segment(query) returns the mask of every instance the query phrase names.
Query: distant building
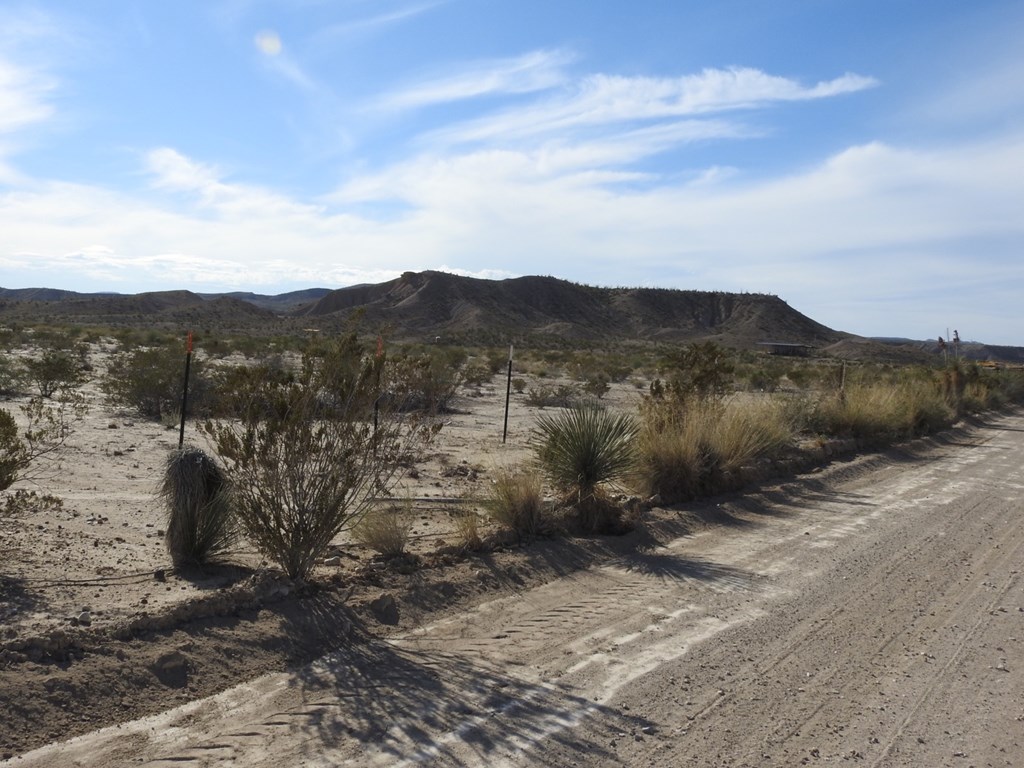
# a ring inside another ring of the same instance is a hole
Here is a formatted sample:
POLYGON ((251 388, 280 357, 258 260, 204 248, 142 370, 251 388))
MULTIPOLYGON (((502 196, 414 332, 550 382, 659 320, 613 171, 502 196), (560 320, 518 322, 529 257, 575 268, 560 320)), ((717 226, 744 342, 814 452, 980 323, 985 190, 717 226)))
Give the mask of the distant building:
POLYGON ((759 342, 758 346, 766 348, 769 354, 787 356, 797 356, 806 357, 810 355, 814 347, 806 344, 783 342, 765 341, 767 342, 759 342))

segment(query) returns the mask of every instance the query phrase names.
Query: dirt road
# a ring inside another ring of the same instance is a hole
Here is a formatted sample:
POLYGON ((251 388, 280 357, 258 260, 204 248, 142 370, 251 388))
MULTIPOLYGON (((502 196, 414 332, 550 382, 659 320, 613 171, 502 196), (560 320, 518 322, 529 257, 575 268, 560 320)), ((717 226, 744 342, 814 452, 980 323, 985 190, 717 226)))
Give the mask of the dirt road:
POLYGON ((850 462, 755 495, 731 498, 701 510, 720 524, 629 557, 496 601, 390 640, 352 646, 292 674, 272 674, 175 710, 43 748, 13 761, 17 766, 214 765, 274 766, 475 765, 780 766, 843 764, 871 766, 1024 766, 1024 417, 1015 414, 910 451, 850 462))

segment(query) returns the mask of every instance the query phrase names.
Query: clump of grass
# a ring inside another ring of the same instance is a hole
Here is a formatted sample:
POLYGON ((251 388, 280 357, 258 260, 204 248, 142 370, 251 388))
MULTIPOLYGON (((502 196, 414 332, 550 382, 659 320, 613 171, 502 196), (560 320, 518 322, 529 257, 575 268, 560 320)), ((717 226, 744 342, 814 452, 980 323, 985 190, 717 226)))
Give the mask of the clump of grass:
POLYGON ((400 506, 376 507, 371 509, 352 526, 351 535, 354 540, 387 558, 395 557, 404 553, 409 540, 413 522, 412 504, 408 501, 400 506))
POLYGON ((482 503, 491 519, 499 525, 521 536, 528 536, 538 534, 542 528, 544 504, 541 479, 536 473, 528 470, 499 469, 495 474, 492 485, 482 503))
POLYGON ((189 447, 179 450, 173 450, 168 456, 159 495, 166 505, 167 517, 165 543, 175 566, 202 565, 212 562, 228 551, 236 538, 237 528, 228 485, 225 475, 214 459, 198 448, 189 447))
POLYGON ((760 458, 773 456, 792 441, 795 431, 792 417, 785 404, 770 398, 725 402, 713 399, 693 401, 687 404, 649 401, 643 411, 643 421, 640 437, 638 484, 647 492, 658 495, 667 503, 723 492, 736 486, 738 470, 760 458))
POLYGON ((483 540, 480 534, 480 521, 475 509, 457 509, 452 511, 452 517, 455 528, 455 533, 462 550, 469 551, 480 550, 483 546, 483 540))
POLYGON ((894 383, 877 382, 853 385, 838 393, 823 398, 817 405, 812 418, 812 427, 825 434, 853 437, 869 444, 883 444, 896 440, 936 431, 952 423, 956 414, 955 407, 948 401, 947 394, 926 380, 913 379, 894 383))

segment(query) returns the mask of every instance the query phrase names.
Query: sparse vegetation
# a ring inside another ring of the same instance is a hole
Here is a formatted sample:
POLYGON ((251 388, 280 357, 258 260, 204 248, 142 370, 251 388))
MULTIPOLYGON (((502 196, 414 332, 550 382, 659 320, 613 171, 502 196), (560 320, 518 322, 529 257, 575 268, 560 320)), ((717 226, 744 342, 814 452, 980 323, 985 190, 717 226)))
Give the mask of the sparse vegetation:
POLYGON ((460 544, 460 548, 465 551, 474 551, 483 548, 483 542, 480 532, 480 522, 476 510, 469 508, 451 510, 451 518, 457 538, 460 544))

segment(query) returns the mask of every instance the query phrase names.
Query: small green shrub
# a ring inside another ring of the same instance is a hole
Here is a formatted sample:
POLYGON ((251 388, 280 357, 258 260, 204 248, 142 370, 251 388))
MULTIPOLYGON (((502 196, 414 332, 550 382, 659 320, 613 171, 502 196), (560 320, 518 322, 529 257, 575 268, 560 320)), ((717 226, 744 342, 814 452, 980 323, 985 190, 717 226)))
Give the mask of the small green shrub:
POLYGON ((24 369, 21 365, 17 364, 13 358, 6 354, 0 356, 0 397, 11 397, 16 395, 21 392, 24 386, 24 369))
POLYGON ((464 380, 462 365, 464 353, 458 350, 434 350, 418 356, 409 356, 395 361, 391 375, 395 386, 402 394, 404 408, 433 415, 450 410, 451 404, 464 380))
POLYGON ((203 429, 212 439, 231 483, 238 518, 248 538, 293 579, 306 579, 337 535, 348 529, 376 505, 378 497, 388 494, 429 432, 428 425, 405 420, 400 397, 381 401, 380 393, 390 389, 384 358, 368 354, 353 332, 325 342, 329 346, 304 353, 302 363, 294 378, 248 378, 238 392, 237 417, 204 424, 203 429), (373 402, 381 404, 374 419, 373 402))
POLYGON ((24 363, 25 377, 35 388, 41 397, 50 398, 60 390, 74 390, 83 384, 86 379, 80 359, 67 351, 48 349, 38 358, 26 359, 24 363))
POLYGON ((543 385, 527 390, 526 395, 526 401, 528 405, 539 408, 553 407, 562 408, 568 408, 576 406, 580 403, 583 394, 578 386, 562 384, 562 385, 552 386, 543 385))
MULTIPOLYGON (((128 408, 149 419, 160 421, 168 415, 177 414, 180 410, 184 382, 185 364, 185 353, 170 346, 160 347, 140 347, 115 355, 109 363, 107 372, 99 384, 110 405, 128 408)), ((193 356, 190 367, 189 396, 189 408, 192 413, 203 414, 209 387, 202 360, 193 356)))
POLYGON ((225 475, 214 459, 198 448, 175 449, 168 455, 162 484, 159 491, 167 512, 165 543, 175 566, 204 565, 217 559, 229 550, 236 538, 237 528, 231 504, 231 496, 225 475))
POLYGON ((18 478, 20 472, 28 465, 29 455, 27 447, 19 436, 17 425, 12 415, 6 410, 0 410, 0 491, 8 489, 18 478))

